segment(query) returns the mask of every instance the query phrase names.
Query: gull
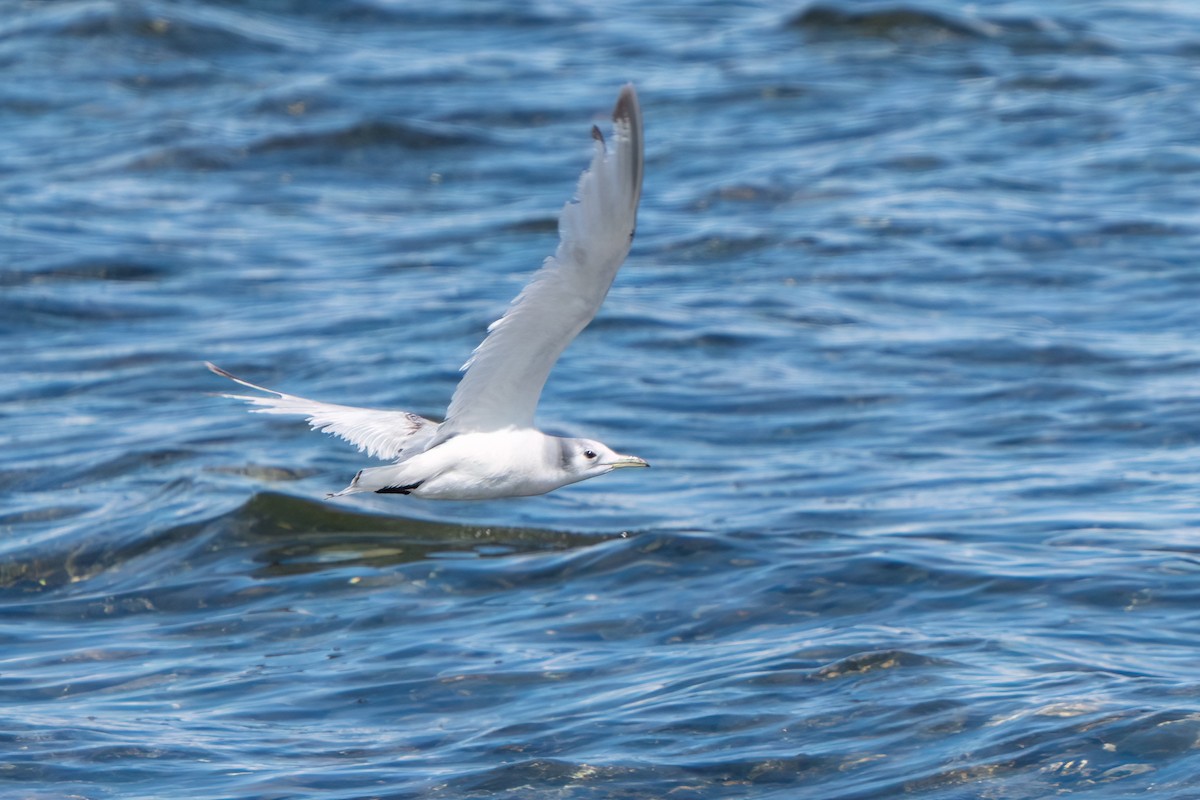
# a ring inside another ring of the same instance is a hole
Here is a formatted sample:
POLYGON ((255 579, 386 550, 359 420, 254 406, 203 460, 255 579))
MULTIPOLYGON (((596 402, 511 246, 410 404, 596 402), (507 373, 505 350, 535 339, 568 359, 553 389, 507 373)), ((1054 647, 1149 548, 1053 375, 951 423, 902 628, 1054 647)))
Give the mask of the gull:
POLYGON ((209 370, 263 395, 222 395, 258 406, 252 411, 304 416, 311 428, 338 436, 373 457, 393 461, 389 465, 360 469, 349 486, 329 497, 368 492, 447 500, 476 500, 537 495, 622 468, 649 466, 644 459, 618 453, 596 440, 551 436, 534 428, 535 411, 546 379, 563 350, 595 316, 631 247, 642 184, 644 159, 641 112, 633 85, 624 85, 614 108, 611 149, 598 128, 593 125, 594 155, 559 219, 559 245, 487 333, 466 364, 442 423, 406 411, 380 410, 331 404, 282 393, 245 381, 206 361, 209 370))

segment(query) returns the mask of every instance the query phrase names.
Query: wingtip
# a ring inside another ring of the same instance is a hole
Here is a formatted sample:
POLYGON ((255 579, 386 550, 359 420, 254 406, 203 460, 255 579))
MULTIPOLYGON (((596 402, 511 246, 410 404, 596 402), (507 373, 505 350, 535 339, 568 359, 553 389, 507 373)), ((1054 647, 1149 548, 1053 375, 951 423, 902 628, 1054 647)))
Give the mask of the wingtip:
POLYGON ((205 360, 203 363, 207 368, 210 371, 220 376, 236 380, 233 375, 209 361, 205 360))
MULTIPOLYGON (((204 364, 210 371, 217 375, 228 379, 244 387, 276 396, 280 398, 286 397, 283 393, 247 381, 217 366, 211 362, 205 361, 204 364)), ((262 399, 260 398, 253 398, 240 395, 222 395, 230 398, 254 402, 262 399)))
POLYGON ((643 125, 639 102, 633 83, 626 83, 621 89, 613 113, 614 128, 626 142, 631 156, 627 159, 629 179, 634 187, 632 193, 634 214, 635 220, 637 206, 640 200, 644 172, 643 125))
POLYGON ((612 117, 614 121, 628 121, 633 119, 638 113, 639 105, 636 91, 632 83, 626 83, 621 89, 614 109, 612 117))

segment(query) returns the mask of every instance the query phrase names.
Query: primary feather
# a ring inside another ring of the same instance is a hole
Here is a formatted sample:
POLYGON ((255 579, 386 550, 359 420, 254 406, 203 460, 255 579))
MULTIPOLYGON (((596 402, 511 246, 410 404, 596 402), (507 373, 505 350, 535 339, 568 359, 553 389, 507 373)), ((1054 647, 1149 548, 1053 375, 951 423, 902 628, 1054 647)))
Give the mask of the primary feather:
POLYGON ((624 86, 613 111, 614 133, 611 151, 597 129, 593 128, 594 153, 590 168, 580 176, 575 199, 564 206, 559 223, 560 244, 501 318, 489 326, 488 334, 464 366, 465 373, 454 394, 438 439, 462 432, 531 427, 541 392, 551 369, 565 348, 595 316, 631 246, 643 177, 642 119, 633 86, 624 86))

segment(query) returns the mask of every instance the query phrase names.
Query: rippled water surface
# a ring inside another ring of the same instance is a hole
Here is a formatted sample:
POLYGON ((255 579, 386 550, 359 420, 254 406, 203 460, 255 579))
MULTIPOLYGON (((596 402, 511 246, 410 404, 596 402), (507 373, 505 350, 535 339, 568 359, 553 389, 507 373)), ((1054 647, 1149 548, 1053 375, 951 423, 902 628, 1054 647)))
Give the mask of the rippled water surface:
POLYGON ((1084 2, 551 3, 96 0, 13 3, 0 14, 0 499, 0 795, 27 798, 710 798, 937 798, 1200 796, 1200 220, 1200 10, 1194 3, 1084 2), (229 387, 201 367, 205 358, 270 387, 331 401, 441 414, 466 356, 554 244, 556 220, 622 82, 636 82, 646 118, 647 179, 635 248, 598 319, 567 351, 542 398, 542 427, 596 438, 654 463, 534 499, 444 505, 395 496, 324 500, 369 461, 343 444, 213 395, 229 387))

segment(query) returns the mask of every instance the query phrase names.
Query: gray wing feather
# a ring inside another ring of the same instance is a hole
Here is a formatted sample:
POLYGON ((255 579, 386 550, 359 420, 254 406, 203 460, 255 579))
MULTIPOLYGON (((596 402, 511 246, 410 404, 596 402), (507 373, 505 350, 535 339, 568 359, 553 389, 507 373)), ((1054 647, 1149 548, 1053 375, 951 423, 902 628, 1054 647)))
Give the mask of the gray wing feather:
POLYGON ((488 334, 462 369, 466 371, 454 394, 437 440, 441 441, 457 433, 533 426, 534 415, 546 378, 563 350, 595 316, 630 248, 635 228, 644 168, 642 121, 637 96, 631 84, 621 89, 613 114, 612 149, 607 148, 599 131, 593 128, 594 155, 589 169, 582 174, 574 200, 566 204, 559 220, 560 245, 510 306, 504 316, 489 326, 488 334))
POLYGON ((204 362, 210 370, 243 386, 272 396, 254 396, 227 394, 222 396, 247 402, 258 407, 254 412, 305 416, 312 429, 329 433, 349 442, 372 457, 391 460, 399 458, 404 453, 413 453, 422 451, 437 431, 438 423, 408 412, 359 408, 319 402, 275 391, 243 380, 209 362, 204 362))

